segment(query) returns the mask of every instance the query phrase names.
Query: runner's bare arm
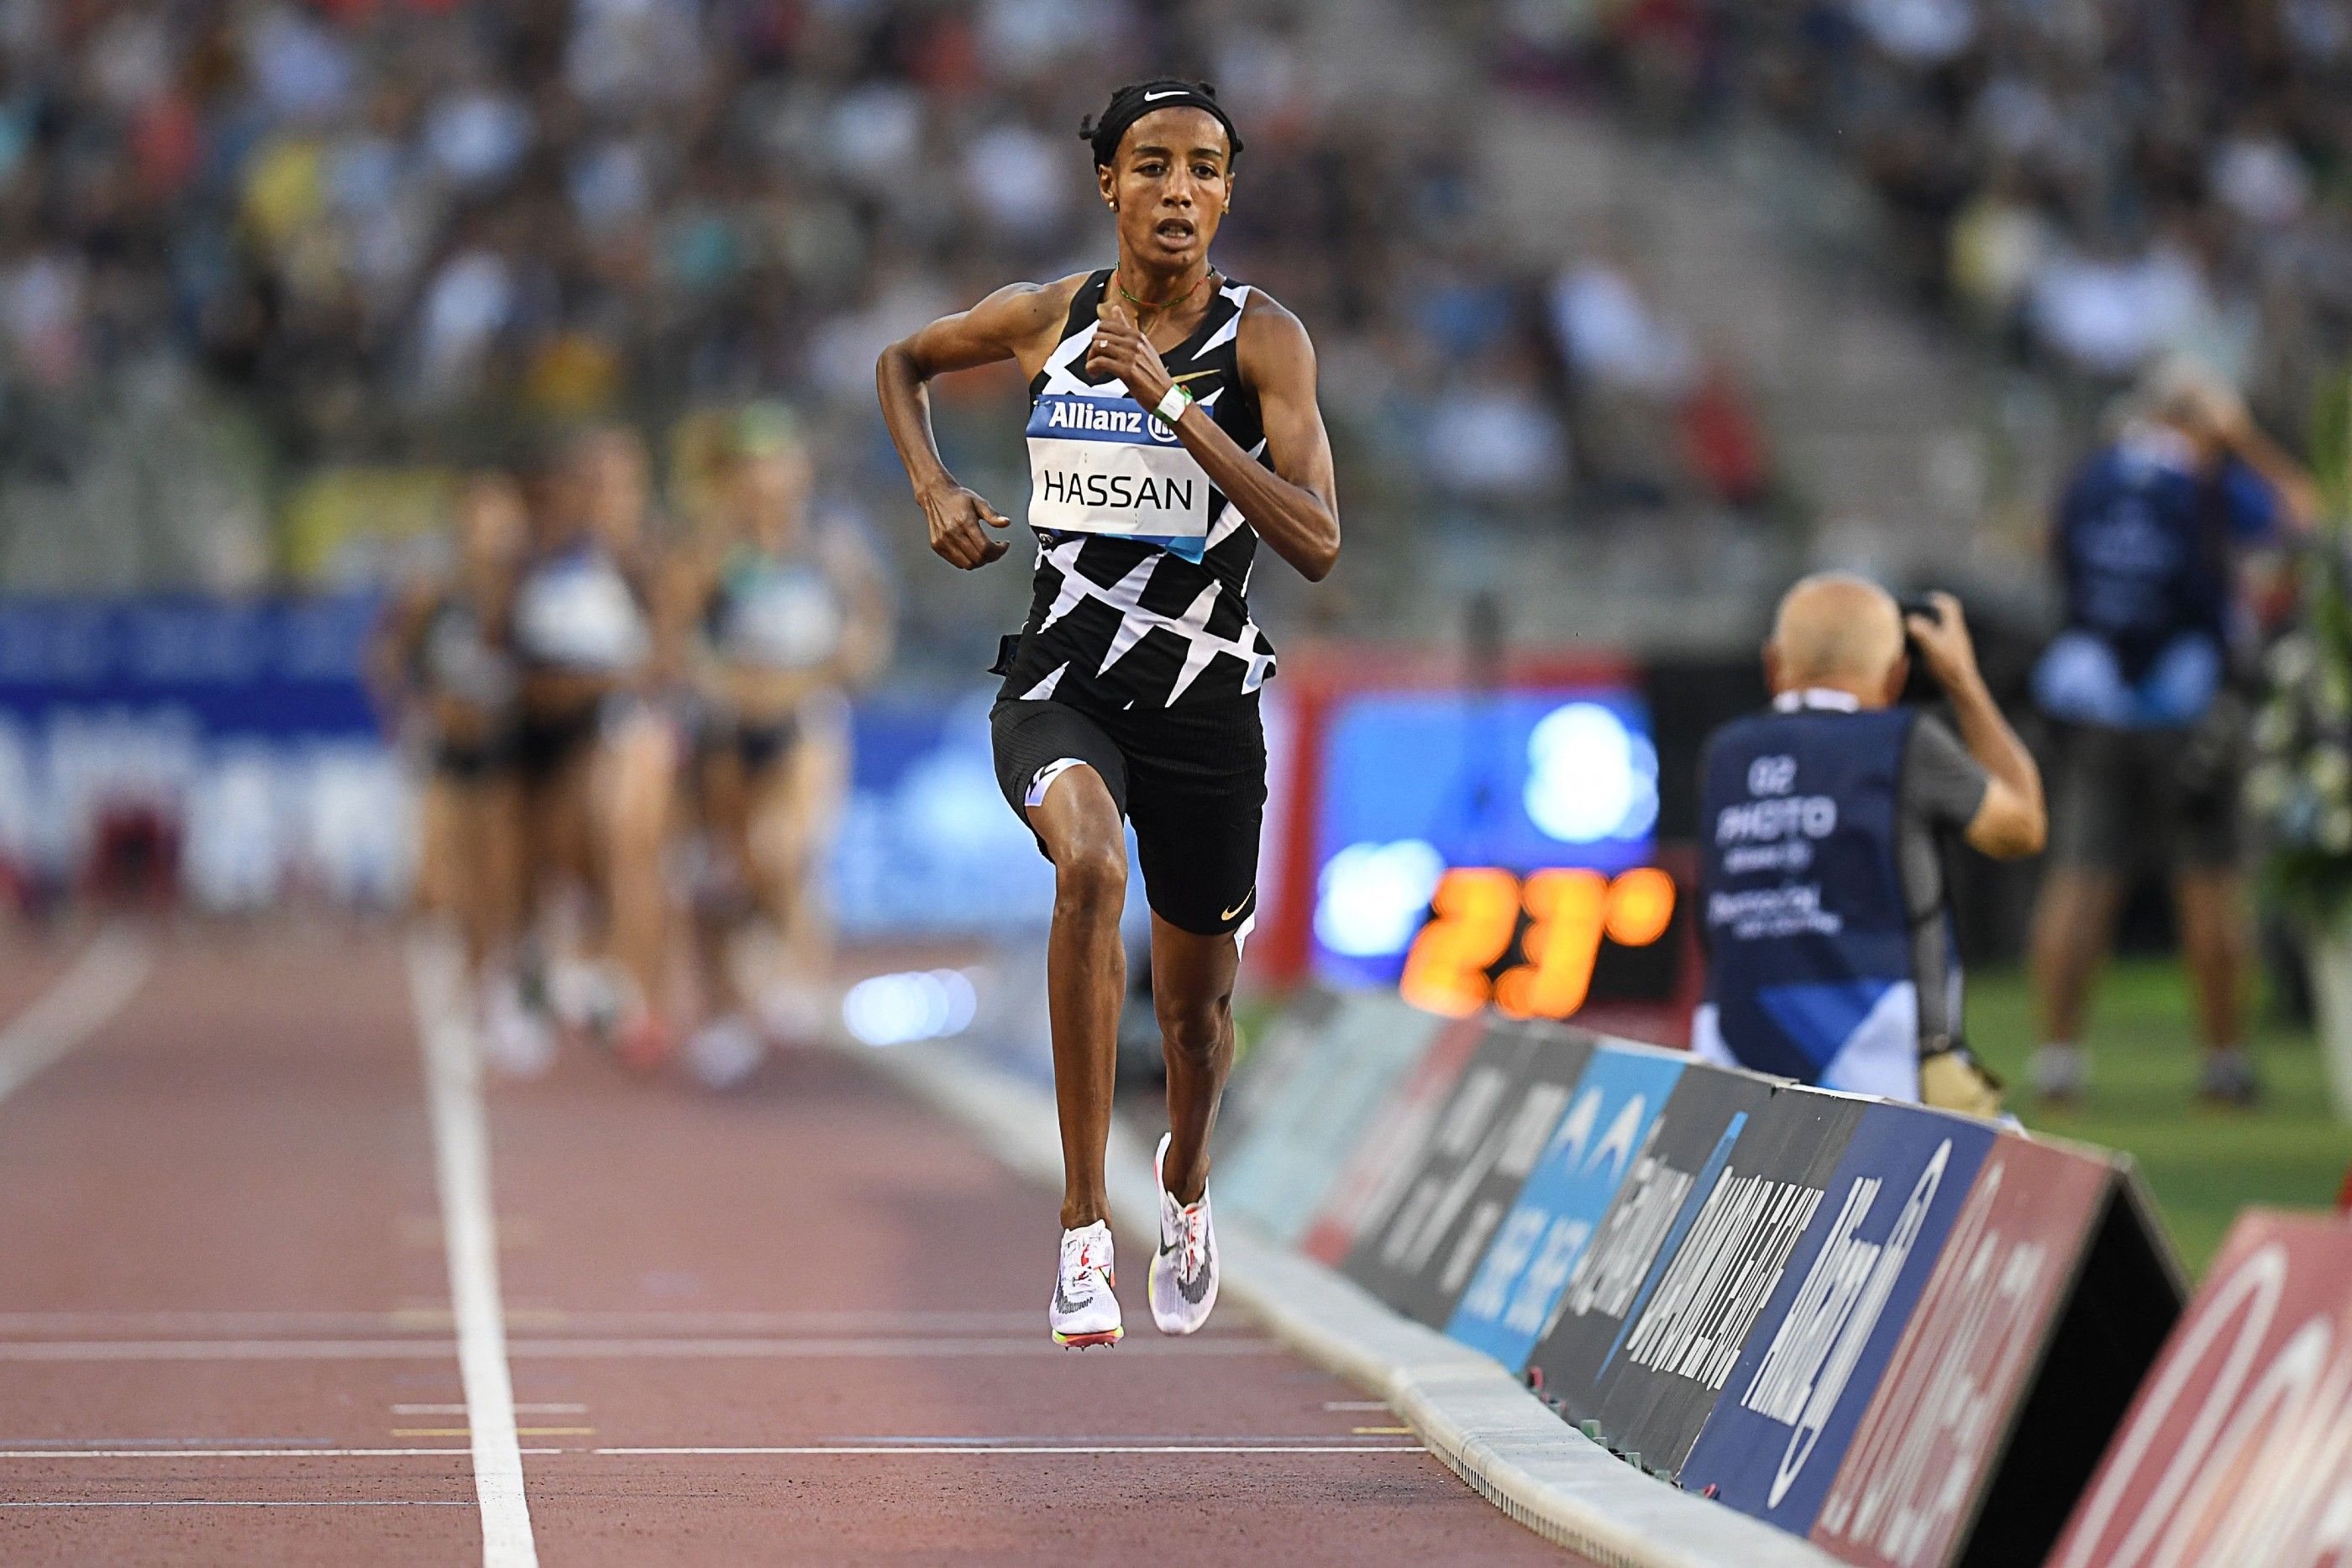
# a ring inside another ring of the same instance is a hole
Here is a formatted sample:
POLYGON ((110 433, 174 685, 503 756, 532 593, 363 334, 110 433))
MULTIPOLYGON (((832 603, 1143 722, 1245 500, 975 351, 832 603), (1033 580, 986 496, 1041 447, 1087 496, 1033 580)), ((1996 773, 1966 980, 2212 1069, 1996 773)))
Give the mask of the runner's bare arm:
MULTIPOLYGON (((1242 378, 1256 392, 1272 472, 1247 454, 1206 413, 1189 407, 1179 418, 1177 434, 1211 479, 1266 543, 1309 580, 1320 581, 1334 567, 1340 545, 1333 459, 1316 395, 1316 362, 1311 340, 1295 316, 1260 295, 1246 308, 1239 328, 1238 360, 1242 378)), ((1089 357, 1090 374, 1114 371, 1145 408, 1155 408, 1173 382, 1160 356, 1119 304, 1106 302, 1089 357)))
POLYGON ((387 735, 396 735, 413 694, 412 669, 423 642, 436 594, 429 581, 412 581, 387 608, 370 640, 363 665, 363 682, 381 727, 387 735))
POLYGON ((1054 285, 1014 284, 998 290, 966 311, 941 318, 886 349, 877 362, 877 391, 885 421, 927 519, 932 550, 960 569, 971 570, 1003 557, 1009 546, 1006 540, 989 537, 981 524, 1003 529, 1010 521, 974 492, 958 484, 940 456, 931 425, 927 382, 939 374, 1012 360, 1026 362, 1061 324, 1074 280, 1054 285))

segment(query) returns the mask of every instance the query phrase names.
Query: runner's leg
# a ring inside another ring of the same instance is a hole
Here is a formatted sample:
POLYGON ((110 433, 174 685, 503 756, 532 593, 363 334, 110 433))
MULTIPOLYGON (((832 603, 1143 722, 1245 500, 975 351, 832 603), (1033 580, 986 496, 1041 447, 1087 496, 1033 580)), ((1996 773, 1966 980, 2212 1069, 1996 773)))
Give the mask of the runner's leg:
POLYGON ((1056 892, 1048 951, 1049 1006, 1055 1090, 1065 1164, 1064 1229, 1077 1229, 1108 1218, 1103 1173, 1116 1066, 1117 1024, 1126 988, 1126 961, 1118 930, 1129 873, 1121 815, 1108 787, 1090 765, 1066 767, 1053 779, 1041 802, 1025 813, 1055 871, 1056 892))
POLYGON ((1235 1040, 1231 998, 1241 952, 1234 933, 1205 936, 1184 931, 1154 915, 1152 921, 1152 986, 1167 1071, 1167 1098, 1171 1140, 1162 1172, 1168 1191, 1186 1205, 1197 1202, 1205 1187, 1210 1138, 1219 1102, 1233 1063, 1235 1040))
POLYGON ((677 768, 676 745, 670 729, 657 718, 641 714, 630 716, 600 747, 599 801, 609 953, 635 984, 649 1017, 666 1020, 669 956, 669 910, 666 863, 677 768))
POLYGON ((788 1006, 783 1015, 798 1030, 813 1026, 831 979, 833 961, 832 926, 820 867, 848 784, 849 757, 844 736, 829 726, 809 724, 788 751, 751 779, 746 849, 757 902, 777 933, 778 972, 766 979, 772 993, 780 985, 788 1006))

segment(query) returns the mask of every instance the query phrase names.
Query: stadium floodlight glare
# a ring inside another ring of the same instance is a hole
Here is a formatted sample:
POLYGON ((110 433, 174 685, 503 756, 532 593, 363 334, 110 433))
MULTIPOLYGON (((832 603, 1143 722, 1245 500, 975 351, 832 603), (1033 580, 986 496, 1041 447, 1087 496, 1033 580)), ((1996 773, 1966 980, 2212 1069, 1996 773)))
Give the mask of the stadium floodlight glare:
POLYGON ((1418 928, 1446 867, 1441 852, 1427 841, 1413 839, 1387 843, 1362 842, 1348 845, 1332 855, 1320 873, 1315 917, 1316 936, 1329 951, 1356 958, 1401 953, 1418 928))
POLYGON ((977 993, 971 978, 961 971, 945 968, 936 970, 882 974, 856 983, 845 996, 841 1010, 845 1029, 863 1044, 877 1048, 958 1035, 970 1026, 977 1011, 977 993))
POLYGON ((1655 747, 1647 737, 1634 733, 1612 708, 1592 702, 1571 702, 1554 709, 1533 727, 1527 742, 1528 772, 1522 798, 1529 820, 1548 837, 1567 843, 1593 843, 1608 839, 1637 839, 1648 833, 1655 823, 1657 807, 1655 747))

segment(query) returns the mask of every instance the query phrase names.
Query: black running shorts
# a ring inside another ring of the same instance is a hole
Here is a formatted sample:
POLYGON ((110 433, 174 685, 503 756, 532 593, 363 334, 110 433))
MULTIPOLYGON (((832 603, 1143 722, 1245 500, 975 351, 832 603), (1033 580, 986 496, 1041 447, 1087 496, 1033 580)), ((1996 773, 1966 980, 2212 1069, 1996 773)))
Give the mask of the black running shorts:
POLYGON ((1012 809, 1026 822, 1030 804, 1065 765, 1076 761, 1094 769, 1133 829, 1147 900, 1160 919, 1196 935, 1219 935, 1242 928, 1255 915, 1256 867, 1265 801, 1266 760, 1258 700, 1255 694, 1236 701, 1094 714, 1055 700, 1001 700, 991 712, 994 759, 999 783, 1012 809))

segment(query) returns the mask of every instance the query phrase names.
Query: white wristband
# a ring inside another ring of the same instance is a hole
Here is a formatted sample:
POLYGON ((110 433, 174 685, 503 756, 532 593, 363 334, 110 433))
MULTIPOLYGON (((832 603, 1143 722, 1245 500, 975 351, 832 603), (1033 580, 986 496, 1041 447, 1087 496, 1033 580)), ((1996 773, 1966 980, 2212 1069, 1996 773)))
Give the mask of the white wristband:
POLYGON ((1175 428, 1185 408, 1194 401, 1189 392, 1180 384, 1173 384, 1152 411, 1156 418, 1171 429, 1175 428))

